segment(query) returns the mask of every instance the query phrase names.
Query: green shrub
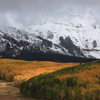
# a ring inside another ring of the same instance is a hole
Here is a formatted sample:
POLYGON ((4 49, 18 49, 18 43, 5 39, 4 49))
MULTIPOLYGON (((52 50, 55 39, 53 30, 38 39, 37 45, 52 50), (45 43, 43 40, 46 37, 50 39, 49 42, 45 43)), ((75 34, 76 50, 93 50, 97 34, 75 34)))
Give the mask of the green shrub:
POLYGON ((66 85, 69 87, 73 87, 71 88, 76 87, 80 84, 78 82, 78 77, 70 77, 66 79, 66 85))

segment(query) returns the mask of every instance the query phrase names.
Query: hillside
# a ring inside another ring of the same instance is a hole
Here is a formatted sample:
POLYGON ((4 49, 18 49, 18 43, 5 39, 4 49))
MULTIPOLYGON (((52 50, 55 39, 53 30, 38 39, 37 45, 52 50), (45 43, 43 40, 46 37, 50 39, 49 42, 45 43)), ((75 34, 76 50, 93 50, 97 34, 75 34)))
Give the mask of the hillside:
POLYGON ((41 99, 54 100, 100 100, 100 61, 93 61, 95 62, 86 63, 82 64, 72 67, 61 69, 49 74, 42 74, 38 76, 34 77, 27 81, 21 84, 20 89, 21 93, 26 96, 26 95, 29 96, 41 99))
POLYGON ((99 33, 100 31, 100 29, 98 25, 96 24, 90 24, 86 26, 85 26, 81 23, 76 25, 72 24, 64 24, 63 22, 59 23, 49 22, 47 21, 46 23, 38 26, 32 26, 32 32, 12 27, 0 27, 0 57, 5 58, 9 58, 29 60, 37 60, 42 61, 40 60, 57 61, 76 62, 83 62, 89 61, 94 59, 98 59, 100 58, 99 53, 100 55, 100 42, 98 37, 100 37, 99 33), (94 33, 95 35, 95 36, 93 35, 94 33))

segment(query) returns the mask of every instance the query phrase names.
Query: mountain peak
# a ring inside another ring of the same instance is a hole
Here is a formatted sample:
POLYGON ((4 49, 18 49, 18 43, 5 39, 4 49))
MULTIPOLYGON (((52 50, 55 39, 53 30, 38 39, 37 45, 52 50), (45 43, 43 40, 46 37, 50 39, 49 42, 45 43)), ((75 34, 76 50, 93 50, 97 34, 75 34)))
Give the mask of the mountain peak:
MULTIPOLYGON (((1 32, 0 33, 2 34, 0 39, 6 41, 6 43, 10 44, 10 47, 15 49, 16 47, 17 49, 17 54, 21 54, 22 51, 25 51, 33 53, 36 50, 40 52, 47 53, 45 52, 56 53, 66 55, 81 57, 92 58, 100 58, 99 53, 100 55, 100 38, 99 40, 100 34, 100 28, 98 24, 98 28, 96 23, 93 23, 96 21, 89 21, 88 18, 91 19, 95 18, 94 17, 91 13, 90 15, 85 15, 87 16, 83 19, 80 19, 83 17, 77 17, 77 16, 73 18, 72 17, 73 23, 63 23, 63 21, 59 21, 57 22, 53 20, 51 20, 45 21, 45 22, 38 25, 32 25, 32 26, 25 29, 24 31, 13 27, 6 27, 0 28, 1 32), (90 26, 88 28, 88 25, 92 25, 90 26), (85 22, 86 20, 86 24, 84 24, 85 22), (3 34, 6 33, 6 35, 3 34), (48 45, 49 44, 51 45, 48 45)), ((5 51, 6 47, 6 45, 4 49, 5 51)), ((4 45, 2 42, 0 43, 4 45)), ((15 51, 14 52, 15 54, 15 51)))

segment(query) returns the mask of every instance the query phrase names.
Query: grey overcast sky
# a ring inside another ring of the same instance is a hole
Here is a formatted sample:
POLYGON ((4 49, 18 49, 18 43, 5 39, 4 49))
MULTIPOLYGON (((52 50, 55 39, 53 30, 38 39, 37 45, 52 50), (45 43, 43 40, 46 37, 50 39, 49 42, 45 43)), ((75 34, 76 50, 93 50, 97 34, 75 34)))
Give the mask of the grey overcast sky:
POLYGON ((38 23, 44 20, 52 18, 57 18, 57 20, 58 20, 66 16, 67 17, 69 17, 67 16, 71 14, 75 15, 74 14, 78 15, 79 14, 83 14, 83 15, 89 11, 91 11, 94 15, 99 17, 100 15, 100 11, 99 13, 100 7, 99 8, 100 2, 100 0, 0 0, 0 26, 11 26, 18 27, 27 26, 38 23))

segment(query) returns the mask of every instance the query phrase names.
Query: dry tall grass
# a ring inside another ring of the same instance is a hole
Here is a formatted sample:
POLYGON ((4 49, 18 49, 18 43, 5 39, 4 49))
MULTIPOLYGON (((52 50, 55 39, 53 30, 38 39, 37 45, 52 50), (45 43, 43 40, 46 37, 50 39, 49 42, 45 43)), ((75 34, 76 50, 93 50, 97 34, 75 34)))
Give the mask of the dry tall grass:
POLYGON ((39 74, 52 72, 56 70, 61 69, 66 67, 70 67, 76 65, 78 65, 78 63, 59 63, 55 62, 43 61, 26 61, 20 60, 4 59, 0 59, 0 75, 1 79, 8 81, 13 81, 20 82, 25 81, 31 78, 32 77, 39 75, 39 74))

